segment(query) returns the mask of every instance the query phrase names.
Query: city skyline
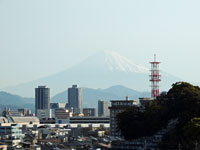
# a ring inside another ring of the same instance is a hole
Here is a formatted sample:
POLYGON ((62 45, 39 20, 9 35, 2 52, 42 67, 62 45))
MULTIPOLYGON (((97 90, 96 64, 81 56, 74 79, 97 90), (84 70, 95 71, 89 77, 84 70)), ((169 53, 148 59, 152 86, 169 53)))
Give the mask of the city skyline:
POLYGON ((0 0, 0 66, 1 70, 0 87, 0 149, 6 150, 17 149, 75 149, 136 150, 171 150, 195 150, 200 149, 200 73, 199 69, 200 61, 199 57, 200 53, 200 30, 199 9, 200 1, 176 0, 163 1, 159 0, 76 0, 0 0))

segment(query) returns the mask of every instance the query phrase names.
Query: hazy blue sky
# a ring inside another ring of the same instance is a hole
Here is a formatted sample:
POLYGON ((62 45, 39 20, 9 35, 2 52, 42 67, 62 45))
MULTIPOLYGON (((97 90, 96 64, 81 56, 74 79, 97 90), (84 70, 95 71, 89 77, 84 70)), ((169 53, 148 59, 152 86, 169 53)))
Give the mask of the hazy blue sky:
POLYGON ((153 54, 157 53, 159 59, 162 63, 161 68, 165 71, 189 81, 200 82, 200 72, 199 68, 200 64, 200 8, 200 0, 0 0, 0 88, 32 80, 63 70, 79 62, 95 52, 105 50, 114 50, 136 62, 149 67, 148 62, 153 59, 153 54))

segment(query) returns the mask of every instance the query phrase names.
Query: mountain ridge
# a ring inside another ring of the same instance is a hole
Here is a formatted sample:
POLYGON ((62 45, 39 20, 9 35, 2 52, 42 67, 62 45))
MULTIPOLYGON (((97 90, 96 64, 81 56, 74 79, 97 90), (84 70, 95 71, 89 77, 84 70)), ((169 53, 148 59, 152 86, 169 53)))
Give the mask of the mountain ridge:
MULTIPOLYGON (((83 99, 82 104, 83 102, 83 107, 90 107, 97 108, 98 100, 101 99, 106 101, 115 100, 125 100, 125 96, 129 96, 129 99, 136 100, 141 97, 150 97, 150 93, 148 92, 140 92, 124 86, 122 85, 116 85, 105 89, 97 89, 82 87, 83 93, 83 99)), ((66 90, 60 93, 51 98, 51 102, 62 102, 67 103, 67 99, 68 91, 66 90)))
MULTIPOLYGON (((90 107, 97 108, 98 100, 100 99, 108 101, 113 100, 124 100, 125 98, 125 96, 129 96, 130 99, 134 99, 135 100, 139 98, 140 97, 149 97, 151 93, 147 92, 140 92, 124 86, 122 85, 116 85, 103 89, 95 89, 86 87, 82 87, 83 91, 83 107, 88 108, 86 107, 90 107)), ((28 98, 13 94, 7 92, 1 91, 0 94, 0 108, 2 109, 6 106, 10 107, 13 109, 24 108, 28 108, 32 110, 34 110, 34 102, 35 102, 34 98, 28 98)), ((67 90, 65 90, 60 93, 57 93, 55 96, 51 97, 50 103, 68 103, 67 90)))
POLYGON ((31 109, 33 112, 34 108, 34 98, 26 97, 22 97, 18 95, 9 93, 4 91, 0 91, 0 109, 4 109, 4 107, 8 107, 12 109, 25 108, 31 109))
MULTIPOLYGON (((4 89, 6 91, 20 95, 29 96, 34 97, 34 89, 39 85, 47 85, 51 90, 52 96, 60 92, 74 84, 78 84, 82 87, 105 88, 113 85, 117 85, 117 84, 126 86, 139 91, 145 91, 149 90, 149 73, 147 68, 143 66, 135 64, 132 61, 117 53, 112 51, 113 52, 100 52, 89 57, 80 63, 75 65, 74 66, 63 71, 46 77, 16 86, 4 89)), ((167 74, 163 71, 162 77, 163 81, 162 82, 162 90, 168 90, 174 82, 180 81, 180 78, 175 77, 172 75, 167 74)))

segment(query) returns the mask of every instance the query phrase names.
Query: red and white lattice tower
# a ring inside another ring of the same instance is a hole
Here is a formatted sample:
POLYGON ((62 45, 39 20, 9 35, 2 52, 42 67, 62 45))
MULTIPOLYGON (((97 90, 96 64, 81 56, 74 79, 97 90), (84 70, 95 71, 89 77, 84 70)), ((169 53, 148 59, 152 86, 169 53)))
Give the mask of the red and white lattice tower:
POLYGON ((156 59, 156 55, 154 55, 154 61, 149 63, 151 64, 151 67, 151 71, 150 69, 151 73, 150 77, 151 87, 151 97, 155 99, 159 94, 159 82, 161 81, 160 77, 161 77, 159 69, 159 66, 160 62, 157 62, 156 59))

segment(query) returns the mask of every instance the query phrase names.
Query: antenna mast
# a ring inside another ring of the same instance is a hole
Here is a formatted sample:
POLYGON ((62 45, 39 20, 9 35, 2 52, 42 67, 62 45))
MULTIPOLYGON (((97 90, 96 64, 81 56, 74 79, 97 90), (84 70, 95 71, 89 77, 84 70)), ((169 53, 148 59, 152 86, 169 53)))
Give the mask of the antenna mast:
POLYGON ((161 81, 160 77, 161 77, 159 69, 159 66, 160 62, 157 62, 156 59, 156 54, 154 54, 154 61, 149 63, 152 65, 151 66, 151 71, 150 69, 151 74, 150 74, 151 90, 151 96, 154 100, 159 94, 159 82, 161 81))

